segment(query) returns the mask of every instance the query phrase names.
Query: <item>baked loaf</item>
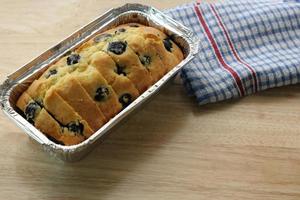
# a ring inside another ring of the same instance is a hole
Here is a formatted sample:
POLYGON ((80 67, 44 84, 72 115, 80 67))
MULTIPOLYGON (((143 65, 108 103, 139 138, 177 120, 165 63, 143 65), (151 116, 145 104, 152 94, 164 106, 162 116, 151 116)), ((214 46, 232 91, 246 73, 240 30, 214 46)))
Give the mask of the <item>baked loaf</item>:
POLYGON ((163 76, 183 59, 183 54, 179 47, 165 34, 159 30, 154 28, 135 23, 121 25, 95 36, 67 55, 64 56, 55 63, 50 66, 39 78, 32 83, 29 87, 19 98, 16 105, 27 120, 52 140, 57 143, 65 145, 72 145, 80 143, 90 136, 128 105, 163 76))

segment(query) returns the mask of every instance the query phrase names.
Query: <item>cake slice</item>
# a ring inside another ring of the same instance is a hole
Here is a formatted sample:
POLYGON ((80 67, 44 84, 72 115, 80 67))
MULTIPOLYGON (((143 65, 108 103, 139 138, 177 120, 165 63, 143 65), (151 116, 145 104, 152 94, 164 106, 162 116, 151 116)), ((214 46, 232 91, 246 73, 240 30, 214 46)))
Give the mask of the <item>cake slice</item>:
MULTIPOLYGON (((140 61, 141 64, 149 71, 154 82, 157 82, 168 70, 168 68, 164 66, 164 65, 155 47, 155 41, 157 44, 157 41, 152 39, 148 39, 144 38, 144 35, 137 32, 135 32, 136 27, 131 27, 128 25, 123 25, 122 28, 118 29, 117 28, 117 33, 114 37, 120 40, 126 41, 128 45, 134 52, 138 57, 140 61), (118 31, 118 30, 123 29, 123 31, 122 32, 118 31)), ((156 38, 160 40, 158 37, 156 38)))
POLYGON ((168 70, 170 70, 178 64, 183 60, 183 54, 179 47, 173 42, 171 38, 161 31, 155 28, 146 26, 141 26, 136 29, 136 31, 143 35, 145 39, 150 39, 148 40, 157 41, 153 43, 153 44, 157 52, 161 57, 161 59, 165 66, 167 66, 168 70))
POLYGON ((116 78, 112 84, 112 86, 114 90, 118 96, 119 101, 122 105, 123 108, 125 108, 140 95, 138 91, 127 78, 127 77, 121 75, 116 78))
POLYGON ((101 73, 108 83, 110 85, 111 85, 116 94, 117 94, 119 102, 121 103, 123 108, 125 108, 131 102, 136 99, 139 95, 139 92, 133 83, 127 77, 122 74, 117 73, 118 69, 117 65, 116 64, 112 58, 107 54, 104 52, 100 51, 95 53, 91 56, 91 60, 90 64, 101 73), (130 101, 126 100, 126 98, 124 102, 124 98, 128 96, 130 96, 130 101))
POLYGON ((54 85, 50 89, 53 90, 67 102, 85 121, 87 121, 91 128, 95 131, 96 131, 106 122, 106 118, 105 117, 101 111, 82 86, 72 75, 68 74, 67 74, 54 85))
POLYGON ((80 117, 70 105, 65 102, 56 92, 54 89, 49 89, 51 90, 48 90, 45 96, 44 102, 44 106, 48 112, 50 112, 54 118, 58 121, 63 125, 72 129, 74 133, 75 132, 87 138, 94 133, 94 132, 87 122, 80 117))
POLYGON ((98 106, 106 118, 107 119, 109 119, 116 115, 121 109, 122 107, 120 103, 116 94, 113 89, 107 82, 98 70, 91 66, 88 66, 84 71, 81 70, 77 70, 70 74, 82 85, 82 86, 98 106))
POLYGON ((106 53, 110 55, 111 57, 115 62, 117 66, 117 71, 115 71, 119 74, 122 74, 130 79, 135 86, 139 91, 141 93, 143 93, 147 88, 153 84, 153 80, 150 73, 148 71, 141 63, 138 57, 131 48, 130 48, 125 40, 117 39, 119 38, 114 37, 111 41, 104 46, 103 49, 106 53))
POLYGON ((61 143, 66 145, 70 145, 77 144, 81 142, 85 139, 82 135, 77 132, 73 132, 74 128, 71 126, 62 126, 41 106, 36 102, 25 92, 20 96, 20 97, 17 102, 16 106, 22 111, 25 116, 26 119, 42 132, 48 136, 53 140, 54 139, 56 143, 61 143))

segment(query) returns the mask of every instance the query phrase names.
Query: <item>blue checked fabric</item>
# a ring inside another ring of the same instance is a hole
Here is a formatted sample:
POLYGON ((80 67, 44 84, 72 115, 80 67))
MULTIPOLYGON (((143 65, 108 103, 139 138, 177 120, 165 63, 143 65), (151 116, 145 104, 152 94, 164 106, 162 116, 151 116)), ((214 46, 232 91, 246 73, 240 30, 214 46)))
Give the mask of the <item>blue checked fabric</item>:
POLYGON ((200 47, 198 55, 192 60, 190 64, 184 67, 181 72, 181 77, 189 93, 195 96, 199 104, 205 104, 240 97, 270 88, 299 83, 300 77, 300 0, 296 0, 278 1, 274 0, 228 1, 221 3, 216 3, 212 4, 204 3, 193 3, 187 4, 165 11, 169 16, 185 25, 195 32, 199 38, 200 47))

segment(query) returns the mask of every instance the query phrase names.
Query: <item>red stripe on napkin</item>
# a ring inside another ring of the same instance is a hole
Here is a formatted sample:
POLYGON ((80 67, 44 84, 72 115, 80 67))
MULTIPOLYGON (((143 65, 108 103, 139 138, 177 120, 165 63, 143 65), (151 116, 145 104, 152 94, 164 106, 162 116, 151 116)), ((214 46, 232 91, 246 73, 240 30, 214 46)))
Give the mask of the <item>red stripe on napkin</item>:
POLYGON ((213 37, 207 24, 206 23, 204 18, 199 8, 195 3, 194 8, 195 12, 199 20, 199 21, 203 27, 210 42, 213 48, 218 60, 223 67, 225 69, 231 74, 235 81, 235 82, 237 85, 240 97, 245 95, 245 93, 242 82, 239 76, 235 70, 225 62, 218 47, 216 42, 213 37))
POLYGON ((233 54, 238 61, 249 69, 251 73, 253 78, 254 92, 257 92, 257 85, 258 85, 256 72, 255 71, 249 64, 242 60, 241 59, 237 53, 231 40, 229 36, 229 34, 222 21, 219 15, 216 10, 212 4, 210 4, 210 6, 213 12, 217 19, 219 24, 223 31, 226 37, 228 43, 230 47, 233 54))

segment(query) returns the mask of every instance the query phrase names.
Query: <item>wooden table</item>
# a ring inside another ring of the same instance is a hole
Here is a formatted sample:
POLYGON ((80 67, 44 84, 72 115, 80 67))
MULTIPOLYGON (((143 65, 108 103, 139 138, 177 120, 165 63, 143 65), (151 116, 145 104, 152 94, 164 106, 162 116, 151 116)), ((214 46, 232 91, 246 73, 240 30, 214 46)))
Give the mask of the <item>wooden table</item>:
MULTIPOLYGON (((195 101, 187 96, 181 85, 171 84, 111 135, 86 158, 76 163, 64 163, 49 157, 0 111, 0 200, 17 199, 138 199, 186 199, 204 200, 235 199, 265 199, 300 199, 300 85, 270 90, 238 100, 230 101, 198 107, 195 101)), ((0 0, 0 80, 3 81, 6 75, 42 52, 111 7, 122 5, 124 1, 76 0, 53 1, 27 0, 14 1, 8 0, 0 0)), ((177 5, 180 1, 152 0, 151 4, 161 9, 177 5)))

